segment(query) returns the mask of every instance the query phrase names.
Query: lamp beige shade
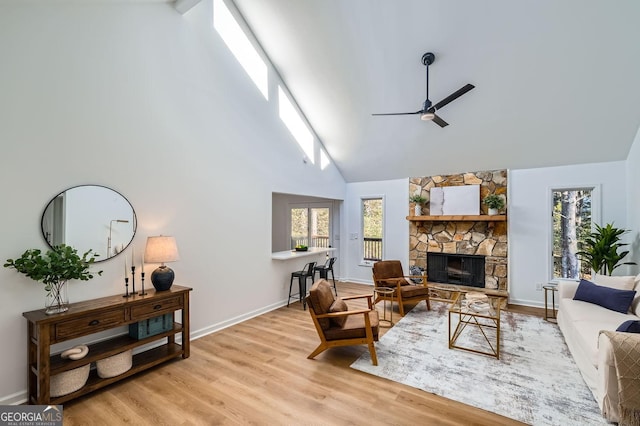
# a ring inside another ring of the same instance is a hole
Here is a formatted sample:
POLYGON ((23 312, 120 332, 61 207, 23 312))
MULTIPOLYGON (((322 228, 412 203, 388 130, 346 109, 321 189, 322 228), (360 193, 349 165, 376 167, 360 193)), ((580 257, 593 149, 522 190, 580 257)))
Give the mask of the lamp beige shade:
POLYGON ((159 263, 174 262, 179 260, 179 255, 175 238, 170 236, 154 236, 146 238, 147 240, 144 257, 144 263, 159 263))

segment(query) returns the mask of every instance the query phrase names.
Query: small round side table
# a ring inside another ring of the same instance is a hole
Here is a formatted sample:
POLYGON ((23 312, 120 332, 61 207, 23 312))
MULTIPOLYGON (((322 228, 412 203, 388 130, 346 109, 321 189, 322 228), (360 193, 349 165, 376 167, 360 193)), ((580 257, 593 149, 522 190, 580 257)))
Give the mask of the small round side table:
POLYGON ((383 302, 383 316, 379 320, 380 326, 389 327, 393 326, 392 315, 393 317, 393 296, 395 289, 388 287, 374 287, 374 296, 378 295, 386 297, 382 300, 383 302), (390 317, 391 318, 387 319, 386 308, 388 297, 390 301, 390 317))
POLYGON ((545 294, 544 293, 545 305, 545 310, 544 319, 548 321, 556 322, 556 316, 557 312, 555 308, 555 294, 558 290, 556 285, 544 285, 543 287, 545 294), (548 301, 548 296, 551 292, 551 307, 549 310, 548 301), (550 309, 551 313, 548 313, 550 309))

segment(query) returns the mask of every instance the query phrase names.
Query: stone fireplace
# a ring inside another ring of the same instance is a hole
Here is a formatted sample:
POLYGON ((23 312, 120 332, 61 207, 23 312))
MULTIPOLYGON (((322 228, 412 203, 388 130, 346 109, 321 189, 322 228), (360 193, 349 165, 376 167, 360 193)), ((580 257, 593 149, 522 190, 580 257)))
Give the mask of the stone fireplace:
MULTIPOLYGON (((487 208, 481 201, 487 194, 507 195, 507 174, 506 169, 450 175, 410 178, 409 186, 409 195, 418 193, 428 199, 423 208, 423 216, 413 217, 413 203, 409 207, 410 238, 409 257, 410 264, 426 269, 429 282, 442 282, 441 273, 432 274, 428 271, 434 266, 429 264, 432 260, 428 258, 428 254, 435 253, 475 257, 481 257, 484 261, 484 279, 477 279, 475 287, 507 291, 507 244, 508 240, 506 220, 498 221, 487 220, 487 208), (429 201, 430 189, 434 187, 451 186, 458 185, 480 185, 480 212, 480 216, 451 217, 449 221, 435 216, 430 216, 429 201)), ((449 284, 469 286, 455 281, 469 279, 467 271, 464 276, 457 277, 455 272, 446 278, 449 284)), ((475 274, 481 274, 475 265, 475 274)), ((453 264, 452 269, 458 269, 453 264)))

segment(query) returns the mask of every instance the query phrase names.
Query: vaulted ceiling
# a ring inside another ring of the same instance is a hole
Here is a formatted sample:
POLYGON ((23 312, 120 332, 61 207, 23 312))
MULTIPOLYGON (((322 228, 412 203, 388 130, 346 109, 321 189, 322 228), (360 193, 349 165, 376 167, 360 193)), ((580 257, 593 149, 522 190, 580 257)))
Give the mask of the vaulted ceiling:
POLYGON ((620 160, 625 160, 640 124, 640 2, 636 0, 486 0, 234 0, 236 4, 347 182, 369 181, 502 168, 516 169, 620 160), (469 82, 477 87, 437 112, 450 125, 442 128, 415 115, 374 117, 371 113, 419 111, 425 99, 425 68, 420 59, 425 52, 433 52, 437 58, 430 68, 430 99, 435 103, 469 82))

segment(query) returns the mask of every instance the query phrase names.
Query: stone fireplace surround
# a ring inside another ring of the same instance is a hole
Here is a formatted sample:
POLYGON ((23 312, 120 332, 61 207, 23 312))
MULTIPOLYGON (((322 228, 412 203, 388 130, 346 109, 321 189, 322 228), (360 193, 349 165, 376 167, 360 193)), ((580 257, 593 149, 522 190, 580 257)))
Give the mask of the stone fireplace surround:
MULTIPOLYGON (((485 289, 507 291, 507 240, 507 222, 471 221, 418 221, 410 220, 410 237, 409 256, 410 266, 416 266, 427 269, 426 252, 477 255, 485 256, 485 289)), ((429 191, 433 187, 464 185, 480 185, 480 202, 481 215, 487 215, 487 208, 481 201, 487 195, 492 193, 507 196, 507 170, 493 170, 450 175, 443 175, 427 177, 413 177, 409 179, 409 195, 419 193, 428 200, 423 207, 423 215, 429 216, 429 191)), ((413 204, 410 204, 409 216, 413 214, 413 204)))

